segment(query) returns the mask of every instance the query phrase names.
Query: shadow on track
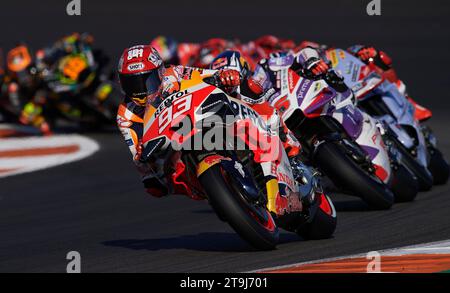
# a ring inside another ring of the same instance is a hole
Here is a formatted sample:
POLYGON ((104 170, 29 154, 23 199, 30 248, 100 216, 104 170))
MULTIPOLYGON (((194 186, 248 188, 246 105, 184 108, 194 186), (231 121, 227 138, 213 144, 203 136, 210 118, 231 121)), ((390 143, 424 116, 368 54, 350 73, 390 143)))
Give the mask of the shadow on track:
MULTIPOLYGON (((103 245, 113 247, 118 247, 136 250, 145 250, 154 251, 176 249, 183 249, 199 251, 218 252, 249 252, 256 251, 240 238, 237 234, 221 232, 210 232, 194 235, 188 235, 169 238, 141 239, 131 239, 115 240, 102 242, 103 245)), ((294 234, 290 233, 281 233, 279 244, 282 244, 297 241, 301 241, 301 238, 294 234)))
MULTIPOLYGON (((361 200, 362 199, 346 200, 333 200, 333 196, 332 199, 337 212, 358 212, 371 211, 371 210, 368 205, 361 200)), ((338 216, 339 218, 339 213, 338 216)))
MULTIPOLYGON (((333 195, 331 195, 331 198, 335 207, 337 212, 360 212, 371 211, 370 207, 360 199, 345 195, 339 197, 339 199, 335 199, 333 195), (345 196, 345 198, 350 197, 350 199, 340 199, 345 196)), ((205 209, 196 210, 192 211, 192 213, 197 214, 214 214, 214 210, 210 209, 205 208, 205 209)))

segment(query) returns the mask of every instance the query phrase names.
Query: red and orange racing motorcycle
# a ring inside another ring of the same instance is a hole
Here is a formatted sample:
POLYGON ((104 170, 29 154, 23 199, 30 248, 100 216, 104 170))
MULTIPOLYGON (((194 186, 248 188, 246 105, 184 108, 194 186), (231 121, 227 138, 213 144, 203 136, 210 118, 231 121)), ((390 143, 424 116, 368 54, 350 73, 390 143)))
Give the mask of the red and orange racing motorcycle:
POLYGON ((194 73, 190 79, 182 82, 180 91, 169 96, 158 104, 148 105, 144 119, 143 154, 141 160, 146 163, 157 158, 165 158, 164 170, 170 192, 176 194, 183 194, 195 199, 206 199, 221 220, 226 222, 245 240, 255 248, 263 250, 275 249, 279 238, 279 227, 298 234, 305 239, 329 238, 336 228, 336 212, 332 202, 324 193, 314 171, 304 164, 297 158, 289 159, 282 145, 277 129, 271 129, 266 121, 251 108, 238 99, 232 97, 220 89, 220 82, 215 74, 203 77, 194 73))

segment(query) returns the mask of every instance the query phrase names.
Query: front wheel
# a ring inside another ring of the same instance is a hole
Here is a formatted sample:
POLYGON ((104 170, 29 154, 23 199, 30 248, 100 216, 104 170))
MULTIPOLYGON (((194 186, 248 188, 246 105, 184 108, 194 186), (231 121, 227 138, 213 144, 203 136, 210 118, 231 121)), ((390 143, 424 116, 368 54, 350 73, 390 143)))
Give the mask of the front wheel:
POLYGON ((354 160, 350 158, 340 145, 336 142, 329 142, 327 141, 320 144, 317 148, 314 159, 319 168, 325 173, 335 185, 342 188, 343 190, 348 191, 353 195, 362 198, 372 209, 388 209, 394 204, 394 195, 382 181, 375 177, 375 175, 369 173, 357 164, 354 160))
POLYGON ((397 149, 401 154, 401 163, 408 169, 416 176, 420 192, 421 191, 427 191, 431 189, 433 185, 433 177, 431 172, 425 167, 421 165, 401 143, 395 138, 391 139, 395 145, 397 149))
POLYGON ((434 148, 429 150, 430 156, 429 170, 433 176, 433 184, 437 185, 441 185, 446 183, 447 182, 450 175, 450 168, 442 153, 437 149, 434 149, 434 148))
POLYGON ((305 240, 313 240, 326 239, 331 237, 336 229, 337 223, 336 211, 330 199, 326 195, 322 194, 320 196, 320 203, 318 208, 311 222, 307 223, 295 232, 305 240))
POLYGON ((416 177, 405 167, 400 164, 397 168, 393 169, 393 179, 391 183, 391 189, 394 194, 396 202, 409 202, 413 201, 416 197, 418 193, 419 189, 419 185, 416 177))
POLYGON ((243 192, 231 176, 227 176, 220 164, 216 164, 200 175, 199 180, 203 187, 214 210, 218 213, 219 217, 229 223, 232 228, 245 240, 254 247, 261 250, 270 250, 275 249, 279 238, 279 231, 270 213, 265 206, 259 206, 253 203, 247 201, 245 195, 241 194, 243 192))

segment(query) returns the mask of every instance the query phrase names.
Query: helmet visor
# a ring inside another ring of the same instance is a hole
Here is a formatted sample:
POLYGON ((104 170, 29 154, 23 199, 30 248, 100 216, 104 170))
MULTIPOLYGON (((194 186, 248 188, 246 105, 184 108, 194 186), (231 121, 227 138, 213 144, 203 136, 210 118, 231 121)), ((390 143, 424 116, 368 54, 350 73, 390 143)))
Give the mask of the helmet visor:
POLYGON ((140 74, 132 75, 120 75, 120 80, 122 88, 126 95, 131 98, 137 98, 142 99, 157 92, 161 84, 161 79, 159 74, 159 70, 153 70, 148 72, 140 74))

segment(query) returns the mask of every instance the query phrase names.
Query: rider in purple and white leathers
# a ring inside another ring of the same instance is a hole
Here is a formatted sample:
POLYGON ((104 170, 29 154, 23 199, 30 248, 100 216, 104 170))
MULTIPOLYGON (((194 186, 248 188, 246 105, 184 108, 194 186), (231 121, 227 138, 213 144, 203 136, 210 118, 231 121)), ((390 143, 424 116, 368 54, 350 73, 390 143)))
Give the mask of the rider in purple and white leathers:
MULTIPOLYGON (((400 93, 405 96, 415 109, 415 116, 420 122, 428 119, 432 116, 432 112, 428 109, 417 103, 406 91, 406 86, 402 80, 398 78, 397 74, 394 68, 392 59, 386 52, 370 46, 360 45, 353 45, 346 50, 366 64, 373 63, 377 69, 387 80, 395 85, 400 93)), ((301 49, 307 47, 316 49, 319 53, 325 59, 326 50, 333 48, 326 45, 308 41, 304 41, 297 47, 301 49)))
MULTIPOLYGON (((326 61, 322 58, 317 50, 311 47, 306 47, 296 53, 291 51, 289 52, 284 52, 272 53, 268 59, 263 59, 259 62, 254 71, 253 78, 263 86, 265 92, 273 88, 277 91, 281 86, 278 74, 282 68, 290 68, 297 72, 301 71, 306 75, 310 77, 316 77, 325 74, 330 68, 326 61)), ((270 103, 270 97, 268 99, 270 103)))

